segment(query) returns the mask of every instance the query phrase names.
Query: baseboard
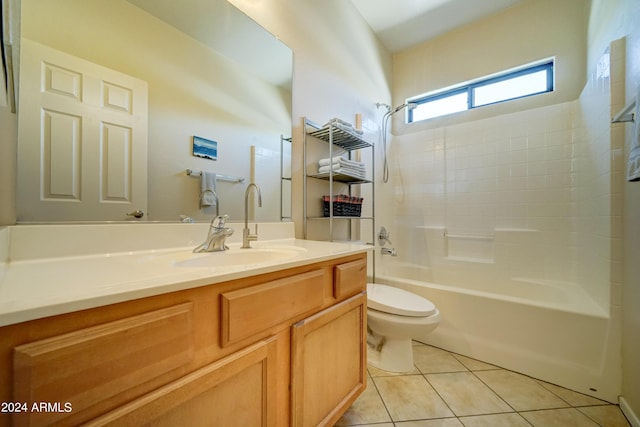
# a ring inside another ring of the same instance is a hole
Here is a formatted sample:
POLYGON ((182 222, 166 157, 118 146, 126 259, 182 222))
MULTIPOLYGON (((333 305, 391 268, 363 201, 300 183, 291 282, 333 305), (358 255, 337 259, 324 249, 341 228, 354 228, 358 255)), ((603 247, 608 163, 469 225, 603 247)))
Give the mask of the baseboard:
POLYGON ((619 398, 619 404, 620 408, 632 427, 640 427, 640 419, 638 416, 629 405, 627 401, 621 395, 619 398))

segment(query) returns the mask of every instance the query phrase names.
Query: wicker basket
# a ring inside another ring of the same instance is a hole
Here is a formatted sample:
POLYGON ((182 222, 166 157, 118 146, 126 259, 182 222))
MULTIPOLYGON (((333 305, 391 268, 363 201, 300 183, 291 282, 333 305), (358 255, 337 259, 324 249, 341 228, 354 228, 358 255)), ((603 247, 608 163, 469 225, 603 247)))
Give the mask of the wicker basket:
MULTIPOLYGON (((362 209, 363 199, 364 198, 346 195, 337 195, 333 197, 333 216, 352 217, 360 217, 362 209)), ((330 217, 330 196, 326 195, 322 197, 323 207, 323 213, 324 217, 330 217)))

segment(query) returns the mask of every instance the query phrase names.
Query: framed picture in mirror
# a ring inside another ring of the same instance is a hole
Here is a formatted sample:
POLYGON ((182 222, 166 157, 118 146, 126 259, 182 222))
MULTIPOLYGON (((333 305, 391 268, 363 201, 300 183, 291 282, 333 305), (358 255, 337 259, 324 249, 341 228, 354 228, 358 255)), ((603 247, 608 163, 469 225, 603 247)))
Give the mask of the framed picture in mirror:
POLYGON ((217 160, 218 154, 218 143, 215 141, 207 139, 193 135, 193 154, 194 156, 208 159, 213 160, 217 160))

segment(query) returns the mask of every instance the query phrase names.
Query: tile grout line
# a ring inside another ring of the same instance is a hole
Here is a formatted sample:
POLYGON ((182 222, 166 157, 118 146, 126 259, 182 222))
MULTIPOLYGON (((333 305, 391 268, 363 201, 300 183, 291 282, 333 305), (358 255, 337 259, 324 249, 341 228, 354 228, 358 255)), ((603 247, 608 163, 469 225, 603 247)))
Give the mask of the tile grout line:
POLYGON ((389 410, 387 406, 387 404, 382 396, 376 383, 373 376, 372 376, 367 367, 367 370, 369 377, 375 388, 376 392, 378 396, 382 402, 389 419, 393 424, 395 427, 395 424, 389 410))
POLYGON ((421 369, 414 364, 415 368, 420 372, 422 376, 427 383, 434 391, 437 395, 443 402, 445 404, 452 414, 454 414, 455 418, 458 419, 458 416, 453 410, 449 404, 440 393, 427 378, 425 374, 423 373, 421 369))

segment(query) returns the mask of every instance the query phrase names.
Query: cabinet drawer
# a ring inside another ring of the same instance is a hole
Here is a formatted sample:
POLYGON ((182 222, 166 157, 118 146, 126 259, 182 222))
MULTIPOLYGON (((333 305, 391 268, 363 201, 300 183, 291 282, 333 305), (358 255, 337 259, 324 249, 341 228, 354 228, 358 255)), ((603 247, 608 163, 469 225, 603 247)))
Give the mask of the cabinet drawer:
POLYGON ((228 425, 249 426, 277 426, 275 417, 277 400, 273 394, 277 373, 277 355, 276 340, 272 338, 266 341, 262 341, 206 366, 88 423, 89 427, 106 426, 124 427, 128 426, 137 427, 143 425, 158 427, 163 426, 199 426, 203 425, 216 426, 228 425))
POLYGON ((308 311, 322 307, 324 298, 325 272, 319 269, 305 273, 230 292, 222 293, 221 298, 221 347, 236 342, 255 334, 308 311))
POLYGON ((131 388, 187 364, 193 357, 194 336, 193 325, 193 304, 189 302, 58 336, 15 347, 14 352, 14 397, 16 401, 37 402, 68 402, 71 407, 69 413, 32 412, 16 418, 16 425, 39 425, 52 423, 71 415, 76 420, 86 419, 85 409, 91 414, 97 407, 112 407, 122 403, 121 394, 131 388))
POLYGON ((334 298, 341 299, 353 295, 366 289, 366 284, 367 264, 366 259, 360 259, 358 260, 334 266, 335 268, 334 298))

